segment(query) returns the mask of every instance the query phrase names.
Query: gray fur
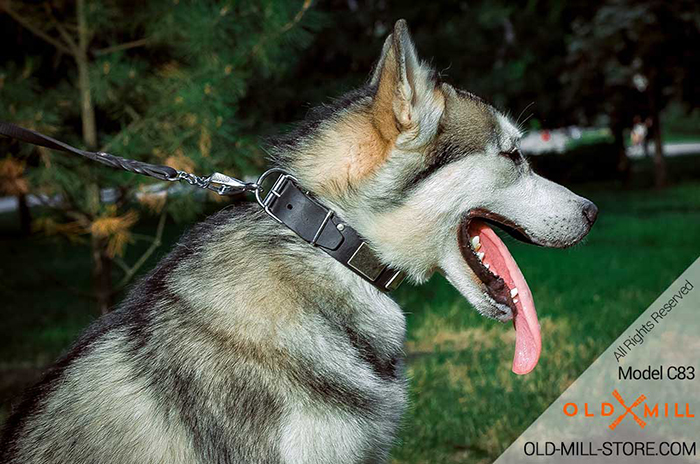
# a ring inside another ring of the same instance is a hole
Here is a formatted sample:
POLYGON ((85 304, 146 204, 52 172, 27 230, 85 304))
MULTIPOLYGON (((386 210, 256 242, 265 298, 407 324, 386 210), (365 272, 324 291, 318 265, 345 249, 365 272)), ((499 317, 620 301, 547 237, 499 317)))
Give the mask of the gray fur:
POLYGON ((190 232, 147 278, 136 286, 118 310, 96 322, 16 410, 4 435, 2 463, 157 463, 381 462, 388 452, 405 401, 402 353, 404 322, 400 309, 390 300, 323 253, 308 246, 253 205, 224 210, 190 232), (318 439, 325 432, 334 446, 318 439))

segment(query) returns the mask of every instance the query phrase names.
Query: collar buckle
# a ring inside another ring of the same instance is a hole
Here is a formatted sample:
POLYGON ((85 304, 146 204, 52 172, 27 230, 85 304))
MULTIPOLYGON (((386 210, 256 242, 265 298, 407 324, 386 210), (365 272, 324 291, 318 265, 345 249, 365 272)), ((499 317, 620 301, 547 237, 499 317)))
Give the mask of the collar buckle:
POLYGON ((299 188, 297 179, 282 169, 274 168, 262 174, 256 182, 255 196, 257 201, 267 214, 290 229, 309 244, 322 250, 382 292, 389 292, 397 289, 407 275, 403 272, 393 269, 381 261, 368 244, 354 229, 335 215, 334 211, 319 203, 310 193, 299 188), (268 192, 263 197, 263 184, 267 177, 275 173, 279 175, 268 192))
POLYGON ((282 169, 276 168, 272 168, 261 174, 256 183, 258 187, 255 191, 255 196, 258 203, 262 206, 266 213, 276 220, 278 222, 284 225, 284 222, 275 215, 270 208, 273 202, 281 196, 281 192, 286 182, 290 179, 296 182, 298 182, 296 178, 282 169), (270 174, 279 173, 281 174, 274 183, 270 190, 264 198, 260 197, 263 190, 263 183, 270 174))

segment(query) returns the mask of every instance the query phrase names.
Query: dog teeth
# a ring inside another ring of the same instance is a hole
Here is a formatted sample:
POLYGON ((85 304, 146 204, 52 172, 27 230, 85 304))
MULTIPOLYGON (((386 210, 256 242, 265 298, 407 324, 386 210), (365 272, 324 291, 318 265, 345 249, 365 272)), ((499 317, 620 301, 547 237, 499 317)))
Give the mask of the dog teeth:
POLYGON ((514 299, 513 300, 514 303, 518 303, 519 301, 520 300, 516 298, 514 299))
POLYGON ((489 263, 484 263, 484 267, 487 269, 489 269, 490 265, 489 263))
POLYGON ((477 256, 479 259, 479 260, 483 260, 483 259, 485 255, 483 252, 479 252, 478 251, 477 256))
POLYGON ((518 290, 517 288, 513 288, 512 290, 511 288, 510 294, 512 298, 516 297, 518 294, 518 290))
POLYGON ((481 247, 480 241, 480 237, 479 236, 475 236, 471 238, 471 244, 473 249, 478 252, 481 247))

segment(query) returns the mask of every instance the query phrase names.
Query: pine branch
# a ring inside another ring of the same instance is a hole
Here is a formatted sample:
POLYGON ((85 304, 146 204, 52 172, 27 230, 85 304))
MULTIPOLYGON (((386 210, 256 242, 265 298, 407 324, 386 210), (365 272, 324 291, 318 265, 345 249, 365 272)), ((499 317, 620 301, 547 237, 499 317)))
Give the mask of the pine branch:
POLYGON ((121 131, 98 151, 104 152, 108 152, 114 144, 124 138, 128 133, 140 130, 147 121, 148 120, 143 118, 134 111, 132 114, 130 111, 130 115, 134 118, 130 124, 125 128, 121 130, 121 131))
POLYGON ((126 50, 143 46, 147 45, 150 41, 150 38, 144 38, 133 41, 125 43, 96 50, 92 53, 96 56, 100 56, 112 53, 114 52, 126 50))
POLYGON ((73 53, 77 53, 78 47, 76 43, 71 36, 67 31, 63 25, 59 22, 53 13, 53 10, 50 3, 48 2, 44 4, 46 9, 47 13, 51 19, 52 23, 66 42, 71 50, 73 50, 73 53))
POLYGON ((124 260, 119 257, 115 257, 113 260, 120 268, 124 273, 124 275, 128 273, 130 269, 128 265, 126 264, 124 260))
POLYGON ((301 9, 297 13, 293 19, 287 23, 274 34, 263 38, 252 48, 251 56, 257 55, 266 41, 280 36, 292 29, 303 17, 306 12, 310 7, 312 3, 312 0, 304 0, 301 9))
POLYGON ((54 38, 10 7, 8 1, 4 1, 0 7, 14 20, 30 32, 52 45, 61 52, 72 56, 76 56, 74 52, 71 48, 60 41, 54 38))
POLYGON ((137 241, 140 240, 149 241, 153 241, 154 237, 150 235, 144 234, 132 233, 130 234, 132 239, 137 241))
POLYGON ((131 280, 138 271, 146 262, 155 251, 162 243, 162 237, 167 215, 165 206, 164 204, 160 217, 155 236, 150 246, 131 268, 125 269, 125 275, 116 287, 115 293, 123 289, 131 280))
POLYGON ((299 12, 295 15, 294 19, 285 25, 280 31, 278 35, 284 34, 297 24, 302 18, 306 12, 311 6, 312 0, 305 0, 299 12))
POLYGON ((88 216, 74 206, 75 202, 74 200, 66 190, 62 190, 62 196, 57 202, 51 201, 53 199, 47 195, 41 194, 35 194, 34 197, 42 206, 50 210, 57 211, 74 220, 84 223, 89 220, 88 216))

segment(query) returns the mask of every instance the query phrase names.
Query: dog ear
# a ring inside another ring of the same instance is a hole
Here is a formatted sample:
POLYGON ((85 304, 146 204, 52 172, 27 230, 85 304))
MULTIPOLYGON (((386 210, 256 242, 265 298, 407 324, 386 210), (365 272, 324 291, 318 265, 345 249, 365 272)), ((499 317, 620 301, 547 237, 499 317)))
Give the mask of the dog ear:
POLYGON ((434 113, 435 105, 435 86, 432 69, 420 62, 405 20, 398 20, 395 25, 393 33, 386 39, 381 56, 370 80, 370 86, 376 87, 373 105, 373 115, 375 124, 386 139, 393 140, 403 131, 420 130, 426 116, 425 112, 434 113))

